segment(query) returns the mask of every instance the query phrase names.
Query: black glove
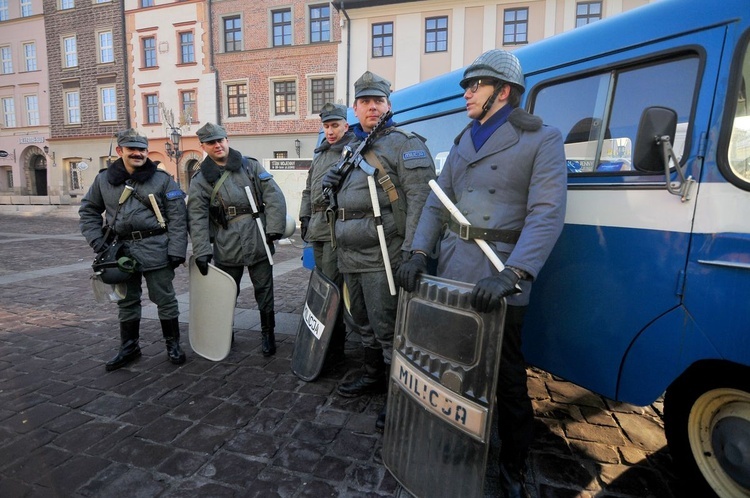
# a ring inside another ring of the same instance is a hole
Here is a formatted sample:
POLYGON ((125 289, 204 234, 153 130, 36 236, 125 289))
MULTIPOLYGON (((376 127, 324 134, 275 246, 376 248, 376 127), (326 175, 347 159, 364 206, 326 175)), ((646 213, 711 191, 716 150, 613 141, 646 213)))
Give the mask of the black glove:
POLYGON ((212 255, 208 254, 209 255, 205 255, 196 257, 195 262, 201 274, 205 276, 208 272, 209 267, 209 263, 212 259, 212 255))
POLYGON ((418 276, 426 271, 427 259, 425 255, 421 253, 414 253, 411 258, 400 265, 397 270, 395 276, 395 283, 408 292, 412 292, 416 289, 418 276))
POLYGON ((322 185, 324 189, 328 188, 332 189, 336 189, 340 183, 342 179, 342 175, 336 167, 332 167, 324 176, 322 180, 322 185))
POLYGON ((301 236, 302 240, 306 240, 306 236, 310 218, 309 216, 305 216, 300 218, 300 228, 301 236))
POLYGON ((474 287, 471 297, 471 304, 477 311, 485 313, 499 308, 504 297, 520 292, 516 285, 520 279, 518 275, 512 270, 507 267, 497 275, 481 279, 474 287))
POLYGON ((169 264, 170 266, 173 270, 185 262, 185 258, 177 256, 168 255, 169 264))
POLYGON ((99 254, 107 248, 109 244, 106 241, 104 237, 102 237, 93 241, 91 245, 95 253, 99 254))
POLYGON ((269 245, 273 245, 273 241, 281 239, 282 235, 283 234, 273 233, 269 233, 267 234, 266 235, 266 243, 269 245))

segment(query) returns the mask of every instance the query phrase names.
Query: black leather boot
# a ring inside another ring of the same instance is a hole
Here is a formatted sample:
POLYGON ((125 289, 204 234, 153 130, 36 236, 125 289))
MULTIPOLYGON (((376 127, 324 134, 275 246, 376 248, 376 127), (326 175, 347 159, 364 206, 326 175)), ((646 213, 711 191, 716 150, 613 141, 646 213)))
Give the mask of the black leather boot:
POLYGON ((162 328, 163 336, 166 342, 166 348, 169 359, 173 364, 183 364, 186 360, 186 355, 182 350, 179 343, 180 338, 179 323, 178 317, 172 319, 160 320, 162 328))
POLYGON ((268 357, 274 355, 276 350, 274 330, 275 326, 275 322, 274 311, 269 312, 261 312, 261 323, 262 345, 262 353, 264 357, 268 357))
POLYGON ((139 330, 140 320, 132 320, 130 321, 120 322, 120 327, 121 345, 118 354, 108 362, 105 366, 106 371, 112 371, 120 368, 126 365, 141 356, 141 351, 138 343, 139 337, 139 330))
POLYGON ((370 348, 365 348, 364 353, 364 372, 362 376, 351 382, 340 384, 337 390, 340 395, 346 397, 355 397, 367 394, 381 394, 387 392, 387 387, 385 365, 382 354, 382 350, 370 348))
POLYGON ((499 467, 500 471, 500 488, 503 494, 501 495, 507 498, 531 498, 525 482, 525 469, 503 462, 501 462, 499 467))

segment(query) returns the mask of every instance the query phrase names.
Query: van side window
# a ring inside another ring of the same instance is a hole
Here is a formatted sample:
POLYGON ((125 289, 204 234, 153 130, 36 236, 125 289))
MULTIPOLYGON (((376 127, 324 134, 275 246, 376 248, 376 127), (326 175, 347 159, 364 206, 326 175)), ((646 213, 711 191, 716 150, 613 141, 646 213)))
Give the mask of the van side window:
POLYGON ((740 82, 738 86, 737 97, 737 104, 727 153, 731 172, 746 182, 750 182, 750 111, 747 100, 748 90, 748 85, 750 82, 750 51, 746 48, 741 68, 740 82))
POLYGON ((681 159, 685 145, 685 138, 697 86, 699 63, 698 57, 690 56, 640 65, 612 69, 608 72, 582 76, 577 79, 554 83, 540 88, 530 99, 532 112, 542 118, 545 123, 559 128, 563 134, 568 172, 572 174, 604 174, 608 175, 637 174, 632 163, 633 148, 641 115, 644 109, 651 106, 660 106, 674 109, 678 116, 678 125, 673 147, 676 158, 681 159))

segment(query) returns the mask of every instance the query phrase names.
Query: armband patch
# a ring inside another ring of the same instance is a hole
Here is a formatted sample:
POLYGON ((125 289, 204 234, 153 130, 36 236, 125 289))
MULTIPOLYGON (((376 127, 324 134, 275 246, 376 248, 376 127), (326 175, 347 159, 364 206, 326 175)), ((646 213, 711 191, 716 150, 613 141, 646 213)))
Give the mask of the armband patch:
POLYGON ((426 156, 426 151, 422 150, 412 150, 414 151, 410 151, 403 153, 403 160, 409 160, 414 159, 425 158, 426 156))
POLYGON ((179 199, 183 198, 185 194, 184 193, 183 191, 178 189, 179 190, 174 190, 166 192, 166 198, 169 200, 179 199))
POLYGON ((266 171, 259 173, 258 176, 259 180, 264 181, 273 178, 273 175, 266 171))

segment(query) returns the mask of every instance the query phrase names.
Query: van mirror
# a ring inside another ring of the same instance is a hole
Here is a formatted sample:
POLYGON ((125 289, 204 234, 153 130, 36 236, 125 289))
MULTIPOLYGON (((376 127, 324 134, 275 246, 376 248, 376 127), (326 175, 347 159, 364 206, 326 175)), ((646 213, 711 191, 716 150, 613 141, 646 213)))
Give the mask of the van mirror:
POLYGON ((665 137, 670 143, 674 143, 677 121, 677 114, 673 109, 662 107, 648 107, 642 113, 638 128, 633 156, 633 163, 636 170, 645 173, 659 173, 665 170, 661 144, 665 137))

